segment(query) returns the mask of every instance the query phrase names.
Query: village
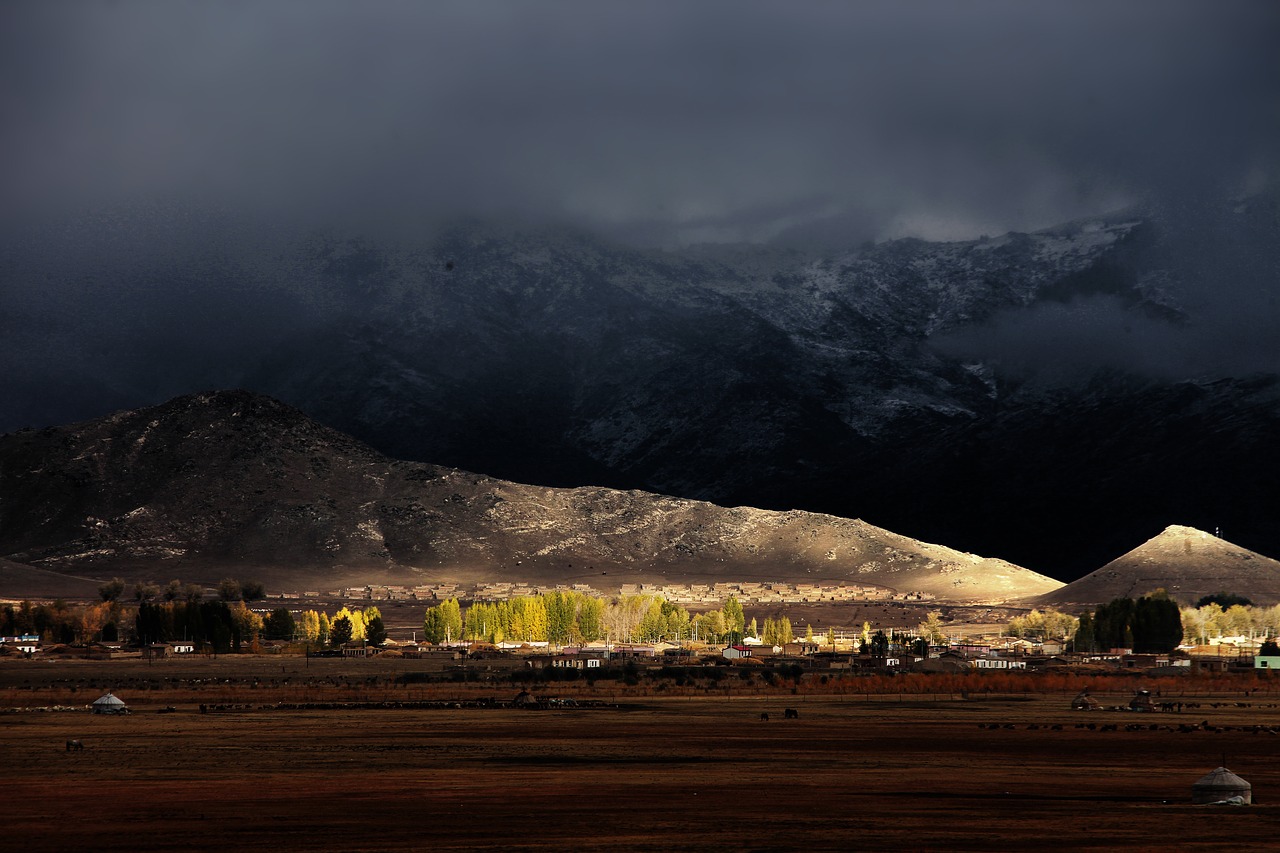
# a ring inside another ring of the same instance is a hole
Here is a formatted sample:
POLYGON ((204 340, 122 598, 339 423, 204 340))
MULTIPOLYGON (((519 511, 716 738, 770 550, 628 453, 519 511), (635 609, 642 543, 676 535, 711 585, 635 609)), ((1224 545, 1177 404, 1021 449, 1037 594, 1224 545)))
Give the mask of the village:
MULTIPOLYGON (((448 674, 467 671, 474 678, 504 676, 516 671, 567 670, 601 678, 622 667, 654 671, 677 667, 735 667, 748 677, 750 672, 780 668, 837 674, 978 673, 1028 673, 1067 672, 1079 674, 1138 673, 1154 676, 1186 676, 1194 674, 1254 673, 1267 678, 1280 669, 1280 657, 1259 640, 1243 636, 1216 638, 1209 645, 1184 645, 1164 654, 1139 653, 1123 648, 1087 652, 1070 650, 1068 642, 995 636, 966 638, 931 645, 918 637, 877 631, 869 642, 843 634, 796 639, 782 644, 768 643, 750 635, 728 645, 693 642, 610 643, 604 641, 563 645, 537 641, 487 643, 464 640, 437 643, 388 639, 376 645, 365 640, 348 641, 330 649, 287 640, 259 640, 240 654, 255 656, 402 660, 430 662, 429 668, 448 674)), ((117 640, 80 644, 45 644, 37 634, 0 637, 0 660, 64 659, 115 660, 150 660, 217 655, 210 644, 183 639, 141 644, 117 640)))
POLYGON ((599 597, 603 595, 657 595, 670 602, 680 604, 719 604, 732 595, 745 604, 764 604, 875 601, 923 602, 933 600, 935 596, 920 592, 900 593, 880 586, 837 584, 830 585, 777 582, 726 582, 699 584, 661 583, 626 583, 602 591, 589 584, 538 584, 503 582, 489 582, 473 584, 442 583, 411 586, 370 584, 356 587, 278 593, 282 599, 314 599, 322 597, 355 601, 441 601, 454 598, 478 601, 503 601, 518 597, 538 595, 555 590, 569 590, 599 597))

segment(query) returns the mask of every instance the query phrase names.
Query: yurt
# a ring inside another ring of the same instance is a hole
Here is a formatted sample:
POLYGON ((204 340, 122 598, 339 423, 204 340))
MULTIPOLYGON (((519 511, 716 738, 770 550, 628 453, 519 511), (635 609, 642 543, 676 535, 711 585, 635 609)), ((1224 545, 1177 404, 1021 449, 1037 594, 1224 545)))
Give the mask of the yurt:
POLYGON ((129 709, 124 702, 110 692, 107 693, 92 703, 92 712, 96 714, 125 714, 129 713, 129 709))
POLYGON ((1072 701, 1071 706, 1072 710, 1096 710, 1100 707, 1098 702, 1089 695, 1088 690, 1082 690, 1072 701))
POLYGON ((1145 689, 1139 689, 1129 703, 1129 710, 1145 712, 1154 711, 1155 707, 1153 699, 1149 691, 1145 689))
POLYGON ((1251 804, 1251 784, 1224 767, 1220 766, 1194 783, 1192 787, 1192 803, 1197 804, 1209 804, 1227 801, 1242 804, 1251 804))

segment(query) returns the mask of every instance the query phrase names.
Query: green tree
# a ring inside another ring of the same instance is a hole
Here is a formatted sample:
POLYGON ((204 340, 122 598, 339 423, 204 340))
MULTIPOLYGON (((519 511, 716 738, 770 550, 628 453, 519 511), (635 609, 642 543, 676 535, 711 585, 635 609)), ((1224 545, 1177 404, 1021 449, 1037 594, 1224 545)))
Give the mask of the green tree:
POLYGON ((165 601, 169 602, 173 602, 183 597, 183 586, 181 580, 175 579, 169 582, 164 591, 163 596, 165 601))
POLYGON ((451 598, 441 603, 440 607, 444 622, 446 642, 452 642, 463 638, 463 620, 460 605, 456 598, 451 598))
POLYGON ((429 643, 436 644, 444 642, 446 635, 446 624, 440 606, 436 605, 426 609, 424 616, 423 631, 423 640, 429 643))
POLYGON ((666 623, 662 608, 662 601, 656 597, 648 601, 648 605, 636 629, 636 637, 642 641, 652 642, 662 638, 666 623))
POLYGON ((243 599, 243 595, 241 585, 239 581, 233 578, 224 578, 220 583, 218 589, 218 594, 220 599, 225 602, 238 601, 243 599))
POLYGON ((287 608, 281 607, 272 611, 264 621, 263 636, 269 640, 292 640, 295 632, 295 620, 287 608))
MULTIPOLYGON (((1179 608, 1161 589, 1156 592, 1138 599, 1120 598, 1098 607, 1093 616, 1092 634, 1095 646, 1102 649, 1131 648, 1140 653, 1160 653, 1170 651, 1183 640, 1183 628, 1179 608)), ((1087 622, 1082 616, 1078 636, 1087 622)))
POLYGON ((492 604, 484 602, 478 602, 468 607, 464 618, 464 637, 472 641, 488 641, 490 636, 490 622, 496 623, 496 615, 492 604))
POLYGON ((1235 593, 1231 593, 1223 591, 1204 596, 1197 601, 1195 605, 1196 609, 1202 608, 1212 603, 1217 603, 1224 611, 1235 605, 1251 606, 1252 602, 1249 598, 1235 593))
POLYGON ((135 617, 134 629, 136 642, 140 645, 166 641, 172 639, 173 629, 172 608, 147 601, 142 601, 138 605, 135 617))
POLYGON ((248 601, 253 601, 262 600, 266 598, 265 586, 262 582, 255 580, 245 580, 241 582, 241 589, 243 600, 248 601))
POLYGON ((660 611, 663 623, 660 637, 677 641, 692 636, 691 618, 689 612, 680 606, 665 600, 661 600, 660 611))
POLYGON ((761 639, 766 645, 785 645, 794 639, 793 629, 789 617, 781 616, 777 618, 766 618, 763 626, 761 639))
POLYGON ((1280 646, 1274 638, 1269 638, 1261 644, 1259 651, 1259 656, 1280 656, 1280 646))
POLYGON ((946 639, 943 629, 943 618, 941 612, 936 610, 928 613, 925 621, 919 625, 918 629, 922 637, 930 644, 940 644, 946 639))
POLYGON ((1183 634, 1180 612, 1176 603, 1167 596, 1162 589, 1152 594, 1141 598, 1135 603, 1133 619, 1135 651, 1142 653, 1165 653, 1173 650, 1182 642, 1183 634))
POLYGON ((235 624, 239 638, 243 641, 254 642, 261 636, 264 626, 264 621, 261 616, 251 610, 242 602, 233 602, 229 609, 235 624))
POLYGON ((352 640, 352 627, 350 618, 344 616, 340 616, 331 623, 329 635, 329 642, 334 647, 340 647, 352 640))
POLYGON ((220 600, 204 602, 194 606, 198 612, 197 618, 193 620, 193 626, 201 632, 192 638, 210 643, 216 653, 239 652, 241 641, 240 627, 226 602, 220 600))
POLYGON ((730 595, 723 606, 723 617, 725 629, 729 636, 728 643, 740 643, 743 637, 745 628, 745 617, 743 609, 740 603, 734 595, 730 595))
POLYGON ((716 644, 724 634, 723 612, 719 610, 713 610, 698 615, 693 618, 691 627, 697 638, 709 644, 716 644))
POLYGON ((602 639, 604 635, 603 620, 605 609, 605 603, 602 599, 590 596, 584 596, 578 601, 577 622, 579 634, 584 641, 593 642, 602 639))
POLYGON ((1236 604, 1227 608, 1224 613, 1224 621, 1227 631, 1233 636, 1244 636, 1250 634, 1252 627, 1252 619, 1251 608, 1236 604))
POLYGON ((160 589, 156 584, 148 581, 136 583, 134 589, 134 596, 137 601, 142 602, 151 602, 160 595, 160 589))
POLYGON ((111 580, 99 586, 98 591, 102 601, 107 602, 117 602, 125 589, 125 584, 121 578, 116 577, 111 580))
POLYGON ((1053 609, 1044 612, 1044 634, 1047 639, 1055 639, 1062 640, 1074 636, 1078 625, 1078 620, 1072 616, 1053 609))
POLYGON ((386 642, 387 638, 387 632, 380 614, 375 614, 368 622, 366 626, 366 639, 371 645, 379 646, 386 642))
POLYGON ((320 639, 320 614, 313 610, 308 610, 301 613, 296 625, 298 635, 300 639, 309 643, 317 643, 320 639))
POLYGON ((1073 649, 1078 652, 1092 652, 1097 650, 1098 646, 1094 626, 1094 622, 1092 613, 1085 612, 1080 615, 1078 624, 1073 641, 1073 649))
POLYGON ((547 619, 547 639, 554 644, 563 645, 572 641, 576 632, 576 604, 573 594, 566 591, 557 590, 543 594, 542 599, 547 619))

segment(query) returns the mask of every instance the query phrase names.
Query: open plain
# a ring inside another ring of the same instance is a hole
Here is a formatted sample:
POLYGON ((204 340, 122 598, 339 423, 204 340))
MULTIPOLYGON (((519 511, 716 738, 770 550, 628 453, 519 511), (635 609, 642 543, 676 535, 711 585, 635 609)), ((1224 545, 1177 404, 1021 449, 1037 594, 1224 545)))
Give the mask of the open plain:
MULTIPOLYGON (((1150 685, 1184 706, 1183 713, 1072 712, 1066 690, 1040 692, 1033 678, 1026 691, 982 692, 980 678, 903 680, 904 692, 860 692, 858 678, 771 688, 727 678, 713 686, 572 682, 530 686, 537 695, 575 696, 584 707, 525 710, 507 705, 520 686, 495 682, 417 684, 402 677, 418 662, 226 658, 155 662, 11 661, 0 667, 0 746, 7 774, 6 838, 12 849, 174 850, 653 850, 729 848, 746 850, 1247 849, 1271 846, 1280 820, 1280 736, 1280 698, 1268 681, 1172 679, 1150 685), (1253 784, 1255 804, 1249 807, 1193 806, 1189 787, 1222 761, 1253 784), (133 714, 96 717, 83 708, 108 686, 131 704, 133 714), (83 741, 83 751, 66 751, 69 738, 83 741)), ((1133 691, 1100 681, 1103 705, 1123 705, 1133 691)))

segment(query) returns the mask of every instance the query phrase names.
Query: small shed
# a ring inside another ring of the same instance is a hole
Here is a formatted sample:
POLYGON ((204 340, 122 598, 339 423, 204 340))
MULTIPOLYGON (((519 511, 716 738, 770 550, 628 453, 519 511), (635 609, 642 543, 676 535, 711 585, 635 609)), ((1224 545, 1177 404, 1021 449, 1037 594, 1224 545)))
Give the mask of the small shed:
POLYGON ((111 692, 107 693, 92 703, 92 712, 96 714, 110 714, 114 715, 123 714, 128 714, 129 710, 125 703, 111 692))
POLYGON ((1195 782, 1192 787, 1192 803, 1197 804, 1214 804, 1228 802, 1234 804, 1251 804, 1251 784, 1221 765, 1195 782))
POLYGON ((1090 696, 1087 690, 1082 690, 1072 701, 1071 706, 1072 710, 1097 710, 1100 706, 1098 702, 1090 696))

